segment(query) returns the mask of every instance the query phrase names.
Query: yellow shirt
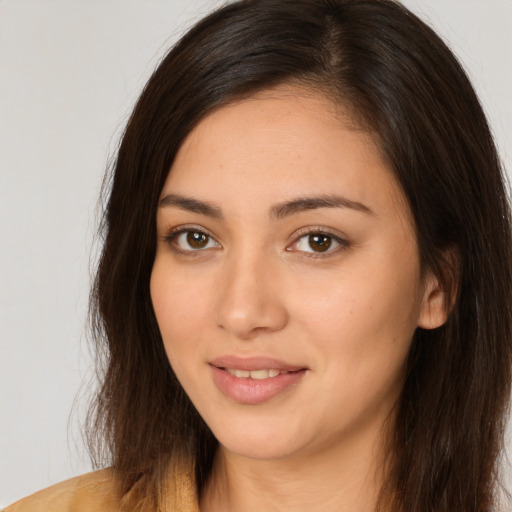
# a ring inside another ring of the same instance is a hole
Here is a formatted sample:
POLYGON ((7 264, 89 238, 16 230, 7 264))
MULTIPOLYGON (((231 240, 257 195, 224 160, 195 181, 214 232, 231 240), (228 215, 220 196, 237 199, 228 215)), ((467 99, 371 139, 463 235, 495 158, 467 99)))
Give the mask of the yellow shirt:
POLYGON ((4 512, 34 512, 53 511, 58 512, 71 511, 75 512, 120 510, 121 502, 114 489, 113 473, 109 468, 79 476, 52 486, 23 499, 8 507, 4 512))
MULTIPOLYGON (((142 478, 122 497, 116 490, 114 473, 112 469, 104 469, 73 478, 45 489, 23 499, 7 507, 3 512, 143 512, 148 509, 144 506, 145 501, 142 489, 144 483, 142 478)), ((197 501, 195 485, 191 478, 172 471, 163 492, 164 496, 159 497, 159 512, 199 512, 197 501)))

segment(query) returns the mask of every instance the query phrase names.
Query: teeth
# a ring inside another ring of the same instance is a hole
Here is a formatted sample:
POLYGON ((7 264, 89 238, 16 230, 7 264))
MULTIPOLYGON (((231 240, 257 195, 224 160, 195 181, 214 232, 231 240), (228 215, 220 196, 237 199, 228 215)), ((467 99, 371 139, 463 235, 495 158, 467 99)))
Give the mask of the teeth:
POLYGON ((267 370, 256 370, 250 372, 250 376, 252 379, 259 380, 263 380, 269 378, 269 371, 267 370))
POLYGON ((276 369, 271 369, 253 370, 253 371, 225 368, 228 373, 238 378, 250 378, 256 380, 264 380, 264 379, 276 377, 281 374, 286 374, 290 372, 286 371, 280 371, 276 369))

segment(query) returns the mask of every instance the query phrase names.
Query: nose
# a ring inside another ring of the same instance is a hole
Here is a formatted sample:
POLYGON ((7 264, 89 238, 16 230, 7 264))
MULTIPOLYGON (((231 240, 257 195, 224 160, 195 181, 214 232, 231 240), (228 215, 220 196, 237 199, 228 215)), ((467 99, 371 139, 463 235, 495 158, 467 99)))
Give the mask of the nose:
POLYGON ((232 262, 226 262, 216 304, 216 319, 217 325, 239 339, 249 340, 266 333, 272 333, 283 329, 288 321, 288 312, 285 305, 280 284, 278 263, 272 262, 260 255, 232 258, 232 262))

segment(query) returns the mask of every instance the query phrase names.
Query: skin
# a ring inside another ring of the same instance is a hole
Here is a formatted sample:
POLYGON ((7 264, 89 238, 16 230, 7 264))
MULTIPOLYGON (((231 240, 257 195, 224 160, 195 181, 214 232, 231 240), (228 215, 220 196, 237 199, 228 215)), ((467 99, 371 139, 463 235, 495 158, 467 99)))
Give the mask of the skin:
POLYGON ((201 511, 299 511, 306 510, 371 511, 385 476, 386 434, 393 425, 393 409, 402 388, 404 364, 415 328, 435 328, 445 321, 444 294, 434 276, 421 270, 413 223, 404 195, 380 153, 373 134, 356 129, 350 117, 318 93, 290 86, 281 86, 223 107, 201 121, 181 146, 163 189, 157 216, 158 245, 151 280, 151 297, 168 358, 182 386, 220 443, 210 482, 201 498, 201 511), (306 369, 301 379, 272 398, 258 405, 242 404, 225 396, 214 383, 210 361, 223 355, 266 356, 306 369), (317 207, 291 213, 278 219, 269 214, 274 205, 303 197, 341 196, 360 206, 317 207), (223 214, 221 219, 165 200, 171 193, 214 205, 223 214), (207 234, 200 247, 193 249, 187 236, 195 230, 207 234), (306 230, 322 234, 325 250, 321 252, 306 230), (190 231, 176 236, 169 232, 184 227, 190 231))

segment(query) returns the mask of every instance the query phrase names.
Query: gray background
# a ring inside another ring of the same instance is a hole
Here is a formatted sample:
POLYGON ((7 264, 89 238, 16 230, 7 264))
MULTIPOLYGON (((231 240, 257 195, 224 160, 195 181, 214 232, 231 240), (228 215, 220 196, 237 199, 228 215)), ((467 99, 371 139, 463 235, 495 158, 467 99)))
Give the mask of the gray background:
MULTIPOLYGON (((137 96, 165 49, 192 23, 221 2, 209 0, 0 0, 0 506, 61 480, 90 470, 79 427, 94 374, 85 334, 90 262, 94 261, 97 199, 104 169, 137 96)), ((512 169, 512 65, 512 0, 408 0, 403 2, 429 22, 442 34, 465 65, 487 111, 508 170, 512 169)))

